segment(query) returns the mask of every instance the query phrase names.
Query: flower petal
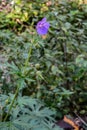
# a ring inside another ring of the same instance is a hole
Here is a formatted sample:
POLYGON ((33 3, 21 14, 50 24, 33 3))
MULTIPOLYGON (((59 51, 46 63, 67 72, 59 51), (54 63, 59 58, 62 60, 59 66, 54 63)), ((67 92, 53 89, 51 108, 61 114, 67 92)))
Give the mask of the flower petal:
POLYGON ((48 21, 47 20, 45 16, 41 21, 44 22, 48 21))
POLYGON ((39 35, 43 35, 47 34, 48 30, 47 28, 43 27, 42 28, 38 28, 37 31, 37 32, 39 35))
POLYGON ((37 23, 36 28, 37 32, 39 35, 43 35, 47 34, 48 30, 50 26, 49 22, 47 22, 45 16, 42 20, 37 23))
POLYGON ((50 26, 50 25, 47 21, 44 25, 48 30, 50 26))

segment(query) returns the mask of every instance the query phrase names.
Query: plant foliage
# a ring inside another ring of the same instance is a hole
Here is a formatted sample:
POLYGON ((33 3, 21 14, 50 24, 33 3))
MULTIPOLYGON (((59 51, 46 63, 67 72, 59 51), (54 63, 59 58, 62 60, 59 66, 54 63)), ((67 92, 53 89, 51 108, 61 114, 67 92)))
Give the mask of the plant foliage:
MULTIPOLYGON (((0 125, 0 129, 5 130, 10 130, 8 129, 13 130, 41 130, 39 129, 48 130, 53 130, 51 129, 56 130, 56 129, 59 130, 63 130, 57 126, 54 125, 55 121, 53 117, 55 114, 56 113, 52 111, 48 108, 43 106, 45 105, 43 104, 39 101, 37 99, 33 99, 26 96, 21 97, 19 96, 15 102, 9 116, 8 122, 1 122, 0 125)), ((10 94, 7 98, 5 95, 0 96, 0 100, 2 101, 2 105, 3 109, 2 111, 3 113, 1 114, 8 112, 8 111, 11 101, 12 100, 14 95, 10 94), (5 105, 3 105, 4 103, 5 101, 5 105)))
POLYGON ((48 0, 44 0, 40 2, 39 0, 26 1, 22 0, 13 0, 12 2, 10 1, 6 4, 10 4, 10 9, 7 13, 4 7, 0 12, 0 51, 1 49, 0 55, 2 55, 5 60, 0 62, 0 95, 4 101, 3 93, 7 99, 10 91, 11 95, 9 97, 9 104, 1 103, 4 109, 1 116, 4 120, 5 112, 7 115, 6 120, 7 122, 1 122, 1 130, 5 125, 8 130, 8 126, 15 127, 14 129, 24 129, 21 124, 24 123, 23 127, 27 126, 25 129, 37 130, 46 128, 47 129, 52 129, 53 124, 49 120, 53 121, 50 114, 50 110, 47 108, 43 108, 42 104, 39 105, 37 101, 31 99, 30 98, 28 102, 28 97, 36 98, 44 102, 49 107, 57 111, 57 117, 61 117, 65 114, 72 112, 79 112, 79 114, 85 114, 87 110, 87 92, 86 94, 87 88, 87 28, 87 4, 80 4, 76 1, 61 0, 53 0, 49 2, 48 0), (38 21, 39 21, 45 17, 46 17, 50 24, 50 28, 48 34, 44 37, 39 36, 36 31, 36 26, 38 21), (39 127, 34 129, 33 126, 39 127), (35 112, 38 114, 34 116, 35 112), (40 120, 42 121, 40 125, 40 120))

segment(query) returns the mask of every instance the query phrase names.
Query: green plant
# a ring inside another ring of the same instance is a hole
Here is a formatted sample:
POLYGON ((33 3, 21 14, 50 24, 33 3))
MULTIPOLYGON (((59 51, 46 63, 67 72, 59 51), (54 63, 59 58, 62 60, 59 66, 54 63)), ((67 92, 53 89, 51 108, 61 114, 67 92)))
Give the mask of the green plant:
MULTIPOLYGON (((13 8, 12 16, 7 15, 5 22, 7 19, 8 21, 5 27, 1 19, 2 25, 4 29, 9 27, 10 30, 10 31, 6 30, 1 30, 0 34, 0 38, 4 47, 4 51, 7 56, 7 63, 5 64, 7 68, 7 73, 11 76, 10 86, 12 87, 8 87, 8 90, 2 88, 3 93, 8 94, 8 91, 15 93, 17 86, 20 86, 18 92, 21 92, 21 96, 25 95, 30 96, 36 98, 36 97, 43 101, 45 101, 46 105, 52 108, 57 110, 60 117, 63 115, 72 111, 79 111, 80 114, 84 114, 87 110, 86 101, 87 103, 87 93, 86 95, 87 87, 86 88, 87 80, 87 52, 87 25, 86 21, 87 13, 87 5, 80 5, 76 2, 60 1, 56 0, 52 2, 51 6, 48 7, 46 4, 47 1, 43 1, 41 4, 38 0, 34 2, 33 0, 34 4, 31 3, 27 4, 27 2, 22 3, 22 7, 28 9, 27 5, 28 6, 32 5, 31 12, 25 9, 27 13, 31 13, 29 19, 22 19, 22 11, 18 5, 20 2, 14 5, 18 8, 19 13, 15 14, 15 8, 13 8), (44 39, 36 34, 35 28, 37 21, 41 19, 45 16, 51 25, 48 33, 45 39, 44 39), (39 14, 32 15, 34 9, 39 14), (44 11, 44 6, 47 6, 48 10, 44 11), (9 20, 14 23, 11 27, 10 25, 9 20), (16 22, 15 23, 15 19, 20 21, 21 23, 16 22), (15 29, 11 29, 14 25, 15 29), (14 30, 16 34, 12 32, 14 30), (27 59, 29 55, 29 60, 27 59), (12 18, 8 20, 8 18, 12 18), (38 3, 38 8, 37 6, 38 3)), ((6 17, 1 16, 2 19, 6 17)))
MULTIPOLYGON (((15 99, 15 102, 12 108, 12 109, 9 114, 8 121, 6 122, 0 122, 0 129, 5 130, 10 130, 8 129, 13 130, 37 130, 41 129, 46 130, 53 130, 51 129, 56 130, 56 129, 59 130, 63 130, 57 126, 55 126, 55 122, 54 118, 55 112, 54 112, 48 108, 44 106, 44 104, 39 101, 40 100, 30 98, 26 96, 20 97, 19 95, 16 101, 15 99)), ((9 109, 11 103, 13 99, 14 95, 10 94, 9 95, 9 96, 2 95, 0 96, 0 100, 2 101, 2 109, 3 107, 2 112, 3 110, 2 116, 5 113, 7 113, 9 109), (5 105, 3 105, 4 104, 5 102, 5 105)))
MULTIPOLYGON (((50 62, 49 60, 49 56, 50 50, 46 48, 46 45, 48 45, 46 40, 43 40, 34 33, 33 36, 27 31, 21 34, 20 37, 15 37, 15 38, 12 45, 8 46, 6 46, 6 49, 10 47, 10 51, 11 53, 8 52, 9 58, 10 61, 14 60, 14 62, 7 64, 8 72, 11 76, 12 78, 12 83, 14 78, 14 83, 15 84, 11 83, 15 86, 20 83, 22 85, 18 85, 20 86, 20 90, 22 90, 23 95, 27 95, 26 94, 30 95, 34 97, 37 97, 43 100, 46 98, 46 102, 52 107, 56 105, 54 104, 58 105, 58 103, 62 102, 63 99, 68 97, 74 92, 71 92, 68 90, 60 88, 56 88, 56 86, 58 83, 57 79, 58 81, 57 75, 63 76, 63 72, 58 69, 57 66, 52 63, 54 59, 53 58, 54 56, 52 56, 50 62), (41 50, 44 51, 46 51, 46 55, 42 54, 41 50), (54 99, 51 98, 55 97, 55 99, 52 104, 50 101, 50 100, 54 100, 54 99), (48 70, 49 74, 50 75, 46 75, 46 74, 48 70), (18 50, 18 52, 14 49, 17 48, 18 50), (54 80, 55 76, 56 78, 55 83, 54 80), (29 53, 28 52, 28 50, 33 50, 31 51, 33 52, 29 51, 29 53), (16 40, 16 44, 15 45, 14 43, 16 40), (13 44, 15 46, 13 49, 13 44), (49 87, 50 83, 52 85, 49 87), (48 94, 48 97, 45 96, 48 94), (51 64, 50 65, 50 66, 47 65, 51 64), (50 72, 51 69, 51 74, 50 72), (44 77, 45 74, 46 76, 44 77), (16 80, 16 85, 15 83, 16 80), (26 42, 25 40, 26 38, 26 42), (30 53, 31 52, 31 56, 30 53), (27 55, 29 54, 29 56, 27 55), (49 79, 50 77, 50 81, 49 79), (27 90, 27 94, 26 92, 27 90), (32 39, 34 40, 31 40, 32 39), (45 42, 47 43, 44 43, 45 42)), ((62 78, 60 76, 60 82, 62 82, 62 78)), ((51 54, 53 55, 53 53, 51 54)), ((57 62, 57 59, 56 60, 57 62)))

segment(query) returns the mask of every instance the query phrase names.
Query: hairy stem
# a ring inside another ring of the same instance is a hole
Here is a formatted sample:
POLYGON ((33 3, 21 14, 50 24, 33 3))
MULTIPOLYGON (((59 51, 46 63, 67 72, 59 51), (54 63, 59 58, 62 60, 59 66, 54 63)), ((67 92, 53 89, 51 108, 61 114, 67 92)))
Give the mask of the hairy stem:
MULTIPOLYGON (((8 116, 10 113, 12 109, 14 103, 16 99, 19 92, 19 86, 20 88, 19 84, 18 86, 15 93, 14 97, 12 101, 9 109, 8 112, 5 117, 3 121, 6 121, 8 117, 8 116)), ((32 46, 31 46, 28 53, 28 57, 25 62, 24 71, 26 74, 26 67, 27 67, 30 60, 31 55, 32 51, 32 46)))
POLYGON ((26 75, 26 69, 29 63, 32 51, 32 46, 31 46, 28 53, 28 56, 25 62, 24 66, 23 70, 24 68, 24 75, 26 75))
POLYGON ((7 120, 8 116, 12 109, 14 103, 16 99, 17 95, 19 91, 19 86, 18 86, 15 93, 14 97, 12 101, 9 109, 8 112, 5 117, 3 121, 5 122, 7 120))
POLYGON ((25 62, 25 67, 27 67, 28 63, 30 60, 32 50, 32 46, 31 46, 28 53, 28 57, 25 62))

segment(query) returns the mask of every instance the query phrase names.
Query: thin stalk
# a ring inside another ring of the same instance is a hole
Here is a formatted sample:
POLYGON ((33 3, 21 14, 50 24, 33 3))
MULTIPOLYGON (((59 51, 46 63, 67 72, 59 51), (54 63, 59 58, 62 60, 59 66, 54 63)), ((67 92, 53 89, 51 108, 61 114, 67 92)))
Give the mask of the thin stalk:
MULTIPOLYGON (((65 74, 66 78, 68 78, 68 71, 67 58, 67 43, 65 41, 64 49, 64 53, 65 65, 65 74)), ((66 79, 66 85, 68 89, 69 87, 69 83, 68 79, 66 79)))
POLYGON ((7 120, 8 116, 12 109, 14 103, 16 99, 17 95, 19 91, 19 86, 18 86, 15 93, 14 97, 12 101, 9 109, 8 112, 5 117, 3 121, 5 122, 7 120))
POLYGON ((28 53, 28 56, 25 62, 24 66, 23 70, 24 68, 24 75, 26 75, 26 69, 29 63, 32 51, 32 46, 31 46, 28 53))
MULTIPOLYGON (((65 70, 65 75, 67 79, 68 75, 68 71, 67 62, 68 62, 67 57, 67 45, 66 40, 64 44, 61 44, 61 48, 64 56, 63 61, 64 62, 65 62, 64 66, 65 70)), ((68 87, 66 88, 69 88, 68 78, 67 80, 66 78, 66 83, 64 84, 68 87)))
POLYGON ((37 94, 37 98, 40 98, 41 94, 41 89, 40 91, 41 87, 40 89, 40 82, 38 78, 37 81, 37 90, 38 88, 37 92, 38 90, 37 94))
MULTIPOLYGON (((17 95, 19 91, 19 86, 18 86, 15 93, 14 97, 12 101, 9 109, 7 114, 6 115, 3 121, 5 122, 7 120, 8 116, 12 109, 14 103, 16 99, 17 95)), ((28 57, 25 62, 24 70, 25 68, 24 72, 26 72, 26 68, 30 60, 31 55, 32 51, 32 45, 29 50, 28 57)))
POLYGON ((25 67, 27 67, 28 63, 30 60, 31 55, 32 51, 32 46, 31 46, 28 53, 28 57, 25 62, 25 67))
MULTIPOLYGON (((0 122, 2 122, 2 114, 3 116, 2 111, 2 106, 0 106, 1 111, 0 118, 0 122)), ((0 105, 1 105, 1 104, 0 103, 0 105)))
POLYGON ((76 115, 85 126, 87 126, 87 124, 78 114, 74 112, 76 115))

